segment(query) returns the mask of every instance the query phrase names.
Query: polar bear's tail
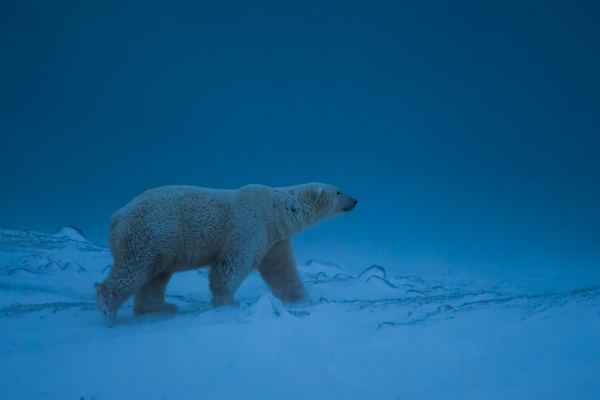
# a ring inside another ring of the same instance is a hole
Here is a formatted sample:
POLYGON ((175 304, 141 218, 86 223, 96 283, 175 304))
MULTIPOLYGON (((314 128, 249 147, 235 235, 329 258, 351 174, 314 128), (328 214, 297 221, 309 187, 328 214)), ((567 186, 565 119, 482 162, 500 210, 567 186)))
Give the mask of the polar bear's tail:
POLYGON ((107 316, 111 323, 111 324, 115 324, 117 319, 116 310, 112 310, 109 304, 111 303, 109 297, 107 288, 104 284, 100 283, 94 283, 94 286, 97 292, 96 295, 96 306, 103 314, 107 316))

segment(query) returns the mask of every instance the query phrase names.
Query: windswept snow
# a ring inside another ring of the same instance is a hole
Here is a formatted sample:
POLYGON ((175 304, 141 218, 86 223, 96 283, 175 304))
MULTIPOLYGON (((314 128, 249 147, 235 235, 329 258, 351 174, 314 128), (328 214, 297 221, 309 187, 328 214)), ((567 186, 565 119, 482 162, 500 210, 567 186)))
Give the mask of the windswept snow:
POLYGON ((280 320, 284 320, 291 317, 290 313, 285 309, 282 302, 270 293, 261 296, 257 302, 244 308, 236 317, 237 321, 242 323, 263 322, 280 320))
POLYGON ((131 299, 119 311, 118 325, 111 327, 95 308, 93 282, 104 280, 113 262, 109 250, 72 233, 58 236, 0 228, 0 394, 2 399, 42 398, 79 399, 338 399, 596 399, 600 398, 600 287, 589 287, 554 293, 524 293, 507 282, 472 286, 444 276, 394 275, 383 266, 365 266, 359 274, 328 262, 312 260, 298 268, 313 302, 299 305, 283 304, 274 297, 256 271, 249 275, 236 295, 239 307, 211 308, 206 269, 176 274, 167 288, 167 301, 180 307, 177 315, 158 314, 134 318, 131 299))

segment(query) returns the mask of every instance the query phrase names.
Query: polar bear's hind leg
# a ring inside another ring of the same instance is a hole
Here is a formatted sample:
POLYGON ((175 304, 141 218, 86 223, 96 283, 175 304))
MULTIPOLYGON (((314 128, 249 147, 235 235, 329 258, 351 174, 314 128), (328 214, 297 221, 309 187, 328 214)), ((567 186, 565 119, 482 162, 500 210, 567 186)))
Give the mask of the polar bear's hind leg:
POLYGON ((134 314, 139 315, 149 313, 158 312, 177 313, 177 307, 176 305, 164 302, 164 297, 167 285, 172 275, 170 272, 162 272, 148 281, 134 296, 134 314))
POLYGON ((252 267, 252 261, 255 257, 251 246, 247 246, 249 247, 243 251, 229 253, 215 265, 211 266, 209 274, 209 287, 212 293, 213 297, 210 304, 215 307, 238 305, 233 296, 243 281, 251 271, 252 267))

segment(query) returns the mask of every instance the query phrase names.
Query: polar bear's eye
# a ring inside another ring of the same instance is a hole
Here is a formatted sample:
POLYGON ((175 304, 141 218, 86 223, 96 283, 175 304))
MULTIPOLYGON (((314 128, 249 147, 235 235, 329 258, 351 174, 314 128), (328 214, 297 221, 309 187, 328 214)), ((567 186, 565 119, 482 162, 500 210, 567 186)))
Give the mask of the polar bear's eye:
POLYGON ((339 192, 338 190, 337 195, 340 195, 340 191, 339 192))
POLYGON ((296 211, 297 210, 293 207, 291 207, 291 211, 295 213, 296 211))

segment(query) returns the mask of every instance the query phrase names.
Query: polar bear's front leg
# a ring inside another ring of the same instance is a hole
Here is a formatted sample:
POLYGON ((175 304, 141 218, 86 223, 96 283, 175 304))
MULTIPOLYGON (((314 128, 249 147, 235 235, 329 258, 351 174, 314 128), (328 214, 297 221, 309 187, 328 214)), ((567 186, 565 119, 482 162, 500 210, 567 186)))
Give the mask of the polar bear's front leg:
POLYGON ((238 304, 234 299, 234 295, 241 284, 250 272, 253 266, 254 254, 248 251, 234 252, 228 254, 215 265, 210 267, 209 278, 209 286, 213 296, 210 304, 215 307, 234 305, 238 304))
POLYGON ((274 295, 283 302, 290 303, 310 302, 310 299, 297 270, 293 254, 291 239, 277 242, 267 253, 258 268, 264 281, 269 285, 274 295))
POLYGON ((108 316, 112 324, 115 324, 117 319, 117 310, 122 304, 139 290, 148 280, 148 272, 157 261, 158 257, 153 257, 147 256, 134 260, 130 259, 125 261, 116 260, 108 276, 103 283, 95 283, 94 286, 97 290, 96 299, 97 305, 99 310, 108 316))

